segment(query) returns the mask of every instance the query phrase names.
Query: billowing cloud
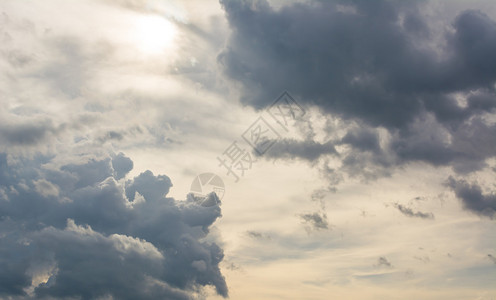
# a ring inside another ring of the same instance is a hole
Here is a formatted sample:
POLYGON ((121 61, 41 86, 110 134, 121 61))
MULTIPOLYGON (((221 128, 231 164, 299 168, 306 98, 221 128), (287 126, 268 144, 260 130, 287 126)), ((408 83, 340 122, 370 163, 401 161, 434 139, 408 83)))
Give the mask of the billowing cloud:
POLYGON ((0 155, 0 279, 0 297, 37 297, 93 299, 101 297, 111 297, 119 299, 196 299, 202 292, 202 286, 213 285, 219 295, 227 296, 227 286, 219 268, 223 255, 222 249, 214 243, 202 240, 209 233, 209 228, 221 215, 220 202, 214 193, 202 198, 190 195, 182 202, 166 196, 172 184, 166 175, 155 176, 151 171, 145 171, 133 179, 121 180, 132 168, 133 162, 121 153, 111 157, 95 158, 55 167, 50 158, 24 159, 10 159, 4 154, 0 155))
POLYGON ((127 173, 133 169, 133 162, 130 158, 126 157, 123 153, 120 153, 112 157, 112 167, 114 171, 114 177, 118 180, 124 177, 127 173))
POLYGON ((265 108, 280 91, 288 89, 300 100, 300 104, 315 106, 329 116, 335 116, 355 125, 342 128, 350 131, 329 142, 320 143, 309 141, 302 143, 286 142, 280 145, 274 156, 288 158, 319 159, 321 155, 334 154, 336 144, 351 146, 347 152, 337 151, 343 158, 343 170, 353 175, 360 172, 361 166, 367 165, 369 170, 363 170, 366 177, 389 175, 385 168, 412 162, 425 162, 435 166, 451 166, 458 174, 476 171, 486 166, 486 160, 496 155, 496 126, 486 117, 495 112, 496 59, 492 53, 496 52, 496 22, 482 12, 473 10, 461 11, 454 20, 443 20, 445 27, 442 33, 424 13, 426 2, 415 1, 406 3, 386 1, 370 3, 363 1, 322 1, 287 4, 275 10, 266 0, 251 0, 239 1, 221 0, 232 30, 228 43, 218 58, 226 76, 240 85, 243 103, 259 108, 265 108), (379 136, 376 130, 383 130, 379 136))
POLYGON ((372 4, 361 1, 354 1, 348 4, 349 10, 338 9, 340 2, 334 1, 287 5, 278 10, 273 10, 266 1, 227 1, 221 1, 227 14, 233 33, 227 48, 218 58, 226 69, 226 74, 243 83, 245 90, 244 101, 258 107, 268 104, 279 91, 289 87, 305 101, 310 101, 330 111, 365 120, 372 124, 398 128, 408 124, 422 111, 434 112, 442 121, 469 117, 477 111, 495 107, 494 103, 488 99, 484 101, 481 96, 470 97, 466 108, 459 108, 446 92, 480 89, 492 95, 490 88, 496 78, 496 61, 490 53, 496 49, 496 23, 481 12, 467 11, 460 14, 453 23, 453 32, 445 42, 449 50, 448 58, 439 57, 424 44, 430 41, 429 23, 420 15, 418 2, 404 3, 383 1, 372 4))
POLYGON ((481 186, 476 183, 471 184, 466 181, 462 179, 458 180, 450 176, 445 184, 452 189, 457 197, 462 201, 464 208, 477 214, 493 219, 496 217, 496 194, 492 193, 485 194, 482 190, 481 186))

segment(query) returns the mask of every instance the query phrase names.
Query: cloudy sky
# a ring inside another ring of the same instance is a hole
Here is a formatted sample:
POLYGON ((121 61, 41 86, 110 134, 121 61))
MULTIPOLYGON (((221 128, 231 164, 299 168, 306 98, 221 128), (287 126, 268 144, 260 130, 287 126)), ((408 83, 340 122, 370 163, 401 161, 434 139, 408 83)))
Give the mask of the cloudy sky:
POLYGON ((0 299, 496 299, 496 7, 492 0, 466 1, 418 1, 146 0, 52 0, 34 1, 2 0, 0 8, 0 299))

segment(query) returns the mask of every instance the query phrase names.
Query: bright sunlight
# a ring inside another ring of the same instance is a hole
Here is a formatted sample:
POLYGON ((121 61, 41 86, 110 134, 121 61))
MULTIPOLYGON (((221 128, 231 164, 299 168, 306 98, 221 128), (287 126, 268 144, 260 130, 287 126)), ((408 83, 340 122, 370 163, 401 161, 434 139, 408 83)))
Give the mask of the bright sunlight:
POLYGON ((176 33, 176 28, 172 23, 164 18, 157 16, 146 16, 138 19, 136 29, 136 35, 139 49, 146 54, 158 54, 171 47, 176 33))

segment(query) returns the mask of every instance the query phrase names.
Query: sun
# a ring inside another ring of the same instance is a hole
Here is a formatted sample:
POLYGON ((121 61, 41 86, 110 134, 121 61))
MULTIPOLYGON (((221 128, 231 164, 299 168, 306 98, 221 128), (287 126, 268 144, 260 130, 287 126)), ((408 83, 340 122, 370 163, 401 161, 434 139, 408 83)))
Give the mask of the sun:
POLYGON ((140 50, 146 54, 160 54, 173 45, 173 41, 176 34, 176 29, 174 25, 166 19, 159 16, 147 16, 138 18, 136 25, 136 33, 137 45, 140 50))

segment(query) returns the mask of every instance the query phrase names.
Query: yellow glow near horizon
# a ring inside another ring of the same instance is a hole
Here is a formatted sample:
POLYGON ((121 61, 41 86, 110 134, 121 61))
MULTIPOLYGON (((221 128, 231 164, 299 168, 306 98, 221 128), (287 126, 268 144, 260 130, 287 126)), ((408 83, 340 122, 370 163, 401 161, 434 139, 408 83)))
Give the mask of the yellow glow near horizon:
POLYGON ((138 19, 136 29, 137 45, 140 50, 146 54, 158 54, 169 48, 173 45, 173 41, 176 34, 176 28, 170 21, 158 16, 146 16, 138 19))

